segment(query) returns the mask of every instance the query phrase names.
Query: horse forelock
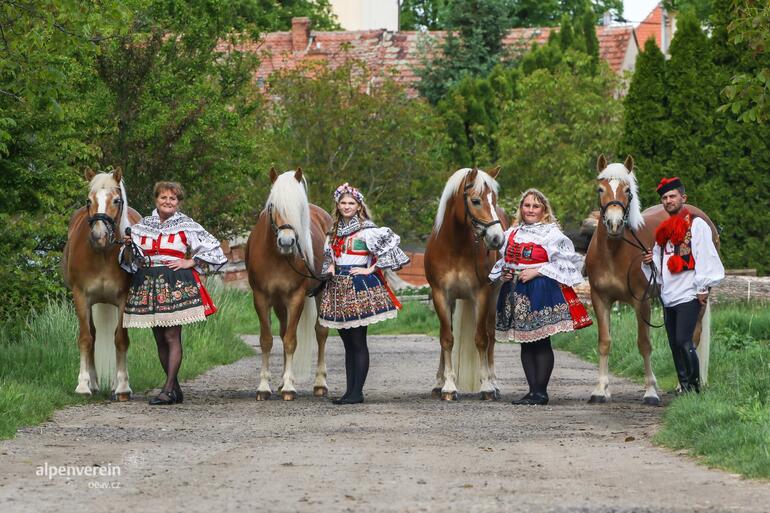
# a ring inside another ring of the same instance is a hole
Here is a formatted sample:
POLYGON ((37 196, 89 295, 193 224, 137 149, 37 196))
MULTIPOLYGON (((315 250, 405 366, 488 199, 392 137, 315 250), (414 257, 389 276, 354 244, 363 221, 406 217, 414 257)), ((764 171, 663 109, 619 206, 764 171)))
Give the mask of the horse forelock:
POLYGON ((278 176, 272 187, 265 206, 266 210, 272 205, 273 209, 281 216, 285 224, 290 224, 297 232, 305 259, 312 267, 314 260, 311 232, 309 202, 307 195, 307 184, 304 174, 302 184, 295 179, 295 171, 287 171, 278 176))
POLYGON ((638 185, 636 178, 633 172, 628 170, 622 163, 613 163, 608 165, 605 169, 601 171, 597 178, 599 181, 604 180, 611 181, 615 180, 628 185, 631 191, 632 197, 628 207, 629 212, 628 219, 629 226, 635 230, 640 229, 644 224, 644 219, 641 212, 641 204, 639 200, 638 185))
MULTIPOLYGON (((456 171, 448 180, 442 192, 437 213, 434 224, 434 229, 438 233, 442 225, 444 217, 446 213, 447 206, 454 196, 460 189, 463 184, 468 173, 473 170, 470 168, 463 168, 456 171)), ((483 194, 485 186, 488 187, 497 195, 499 190, 499 186, 498 182, 483 170, 479 169, 475 180, 470 189, 479 195, 483 194)), ((492 215, 497 215, 494 211, 492 215)))

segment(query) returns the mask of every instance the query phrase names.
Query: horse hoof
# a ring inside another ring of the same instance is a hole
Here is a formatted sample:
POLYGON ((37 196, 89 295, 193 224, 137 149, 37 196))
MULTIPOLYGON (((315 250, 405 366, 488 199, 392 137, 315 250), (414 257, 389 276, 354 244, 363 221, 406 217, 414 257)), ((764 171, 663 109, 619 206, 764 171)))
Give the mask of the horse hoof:
POLYGON ((318 386, 314 387, 313 393, 315 397, 324 397, 328 396, 328 388, 323 386, 318 386))
POLYGON ((643 398, 643 404, 653 406, 660 406, 661 402, 659 397, 653 396, 647 396, 643 398))
POLYGON ((501 400, 501 394, 499 390, 500 389, 495 389, 493 393, 493 400, 497 401, 501 400))
POLYGON ((282 391, 281 396, 282 394, 282 400, 285 401, 294 401, 296 397, 296 392, 292 391, 282 391))
POLYGON ((457 392, 442 392, 441 397, 442 401, 457 401, 457 392))
POLYGON ((265 401, 269 399, 271 395, 271 391, 258 391, 256 394, 256 400, 259 401, 265 401))
POLYGON ((113 395, 113 401, 121 402, 125 402, 130 401, 131 393, 129 392, 123 392, 121 393, 117 393, 113 395))
POLYGON ((592 404, 602 404, 607 402, 608 401, 606 396, 594 395, 592 395, 587 403, 592 404))
POLYGON ((493 391, 482 391, 480 394, 480 399, 483 401, 490 401, 497 400, 496 393, 493 391))
POLYGON ((431 397, 437 399, 441 398, 442 393, 441 392, 441 388, 440 388, 436 387, 438 388, 433 388, 431 392, 431 397))

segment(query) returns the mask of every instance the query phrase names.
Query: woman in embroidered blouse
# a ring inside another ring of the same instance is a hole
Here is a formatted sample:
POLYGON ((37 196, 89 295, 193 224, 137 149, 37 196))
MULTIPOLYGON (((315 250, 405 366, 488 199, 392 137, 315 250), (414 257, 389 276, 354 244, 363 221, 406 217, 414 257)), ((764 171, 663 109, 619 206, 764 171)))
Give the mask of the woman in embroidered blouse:
POLYGON ((336 404, 350 404, 361 403, 364 399, 362 391, 368 373, 369 355, 366 337, 368 325, 382 320, 396 317, 400 304, 385 280, 382 270, 389 268, 396 270, 407 264, 409 259, 399 247, 400 238, 388 228, 378 227, 372 222, 362 194, 355 188, 345 183, 334 191, 336 221, 326 240, 323 268, 326 274, 331 276, 323 291, 319 316, 320 325, 332 328, 337 328, 344 344, 347 385, 345 394, 332 402, 336 404))
POLYGON ((582 282, 583 278, 577 266, 581 264, 581 257, 575 253, 573 244, 561 231, 547 198, 538 189, 529 189, 522 194, 514 225, 506 231, 504 244, 500 251, 502 256, 496 263, 490 274, 490 279, 504 281, 497 303, 496 339, 506 341, 510 340, 521 343, 521 360, 530 391, 512 404, 543 405, 548 403, 547 387, 554 365, 554 355, 550 340, 551 335, 589 326, 592 322, 584 307, 577 298, 572 287, 582 282))
POLYGON ((130 236, 126 236, 119 257, 121 266, 133 276, 124 316, 124 327, 151 327, 156 341, 159 357, 167 378, 161 393, 149 402, 153 405, 165 405, 183 402, 183 394, 177 378, 182 359, 182 346, 181 335, 182 325, 204 320, 217 310, 199 278, 203 263, 220 266, 227 261, 218 240, 190 218, 177 210, 185 194, 180 184, 173 182, 157 182, 154 188, 156 209, 132 228, 130 236), (144 258, 137 258, 131 248, 138 245, 144 258), (187 258, 188 251, 192 258, 187 258))

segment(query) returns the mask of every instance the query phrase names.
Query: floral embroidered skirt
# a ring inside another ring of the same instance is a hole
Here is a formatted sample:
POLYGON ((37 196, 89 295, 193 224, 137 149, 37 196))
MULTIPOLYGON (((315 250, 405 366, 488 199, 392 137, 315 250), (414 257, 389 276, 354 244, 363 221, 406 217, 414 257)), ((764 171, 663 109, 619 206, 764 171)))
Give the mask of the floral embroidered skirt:
POLYGON ((498 300, 495 331, 497 341, 533 342, 561 332, 568 332, 590 326, 592 321, 584 306, 577 297, 573 289, 545 276, 539 276, 525 283, 520 281, 508 281, 502 286, 498 300))
POLYGON ((197 272, 192 269, 173 270, 165 266, 141 268, 134 274, 130 288, 122 326, 138 328, 182 325, 204 320, 217 310, 201 281, 197 272))
POLYGON ((379 270, 369 275, 349 275, 351 266, 338 266, 335 274, 326 284, 323 290, 319 315, 319 321, 321 325, 331 328, 351 328, 372 324, 382 320, 396 317, 401 305, 379 270))

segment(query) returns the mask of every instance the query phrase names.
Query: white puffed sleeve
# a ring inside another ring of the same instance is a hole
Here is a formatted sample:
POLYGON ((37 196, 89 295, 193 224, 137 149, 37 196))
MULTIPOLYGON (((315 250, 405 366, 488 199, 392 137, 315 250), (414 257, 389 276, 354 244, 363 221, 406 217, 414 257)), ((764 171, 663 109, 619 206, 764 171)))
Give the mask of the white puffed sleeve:
POLYGON ((660 262, 661 248, 656 242, 653 247, 652 250, 653 259, 651 264, 649 265, 642 262, 641 267, 646 279, 649 281, 652 275, 652 268, 654 267, 656 271, 656 283, 660 286, 663 282, 663 278, 662 273, 658 264, 660 262))
POLYGON ((384 227, 378 228, 368 228, 361 231, 362 237, 365 241, 367 248, 377 259, 376 266, 383 269, 389 268, 393 270, 398 270, 411 261, 400 247, 400 237, 393 232, 390 228, 384 227))
POLYGON ((322 274, 325 274, 330 266, 335 263, 334 257, 331 246, 330 239, 331 237, 327 235, 325 239, 324 248, 324 256, 321 271, 322 274))
POLYGON ((551 278, 560 283, 571 287, 579 284, 584 281, 581 271, 578 267, 582 264, 582 257, 576 253, 572 241, 568 238, 554 225, 546 240, 545 247, 549 260, 550 261, 538 268, 540 274, 551 278))
POLYGON ((197 261, 202 261, 218 269, 226 263, 227 259, 222 249, 220 242, 212 235, 204 230, 199 231, 186 231, 187 241, 190 251, 191 257, 196 260, 196 264, 195 269, 200 273, 204 272, 201 266, 197 264, 197 261))
POLYGON ((515 227, 511 226, 504 233, 504 241, 503 245, 499 251, 500 257, 493 266, 488 276, 489 282, 494 282, 498 280, 501 276, 503 271, 505 262, 504 257, 508 244, 511 235, 515 227))
POLYGON ((692 237, 691 244, 693 257, 695 261, 695 279, 696 293, 701 294, 706 293, 710 287, 717 285, 724 279, 725 275, 724 268, 712 239, 711 229, 706 222, 699 218, 695 218, 692 223, 691 230, 692 237))

